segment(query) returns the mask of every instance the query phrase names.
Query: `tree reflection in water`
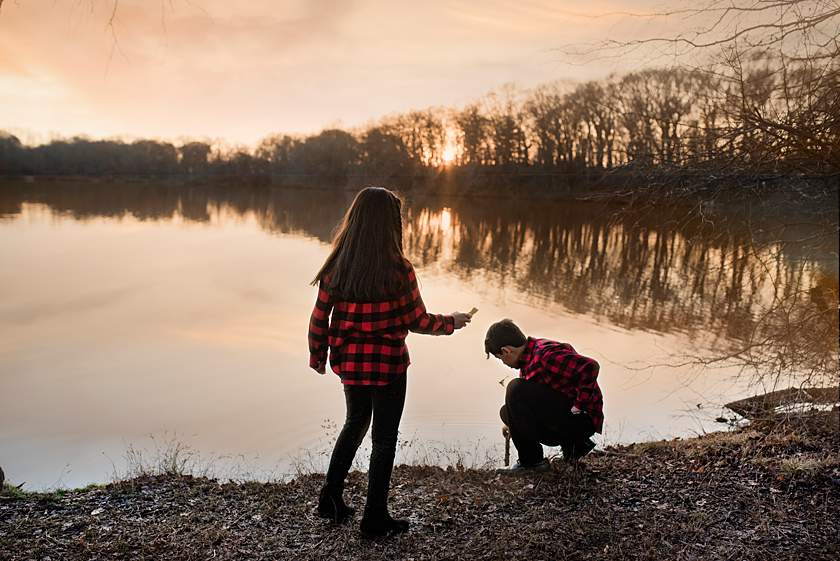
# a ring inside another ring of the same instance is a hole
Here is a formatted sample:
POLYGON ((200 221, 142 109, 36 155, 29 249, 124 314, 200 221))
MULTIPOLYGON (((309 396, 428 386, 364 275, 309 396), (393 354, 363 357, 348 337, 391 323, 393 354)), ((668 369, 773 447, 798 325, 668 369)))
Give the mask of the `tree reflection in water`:
MULTIPOLYGON (((771 201, 758 212, 727 208, 704 214, 687 208, 629 209, 605 203, 481 198, 427 199, 415 196, 405 204, 405 250, 417 266, 440 268, 468 283, 477 276, 500 287, 512 286, 537 306, 558 306, 570 312, 594 317, 626 329, 685 333, 719 352, 690 359, 707 364, 733 361, 772 381, 792 372, 800 372, 808 383, 836 383, 838 352, 838 308, 837 207, 815 220, 806 214, 777 213, 771 201)), ((275 190, 238 187, 176 187, 147 184, 100 183, 79 185, 64 184, 6 185, 0 188, 0 215, 18 215, 24 203, 42 203, 77 220, 131 215, 141 220, 174 220, 208 222, 221 215, 253 216, 267 232, 315 237, 326 244, 354 193, 328 190, 275 190)))

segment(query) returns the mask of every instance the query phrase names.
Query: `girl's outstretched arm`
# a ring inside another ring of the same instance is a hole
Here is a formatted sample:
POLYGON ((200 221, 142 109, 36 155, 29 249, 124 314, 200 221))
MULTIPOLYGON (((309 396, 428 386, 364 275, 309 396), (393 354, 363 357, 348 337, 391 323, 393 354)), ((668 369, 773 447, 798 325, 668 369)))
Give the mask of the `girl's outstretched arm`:
POLYGON ((318 296, 312 312, 309 325, 308 338, 310 354, 309 366, 322 374, 325 372, 328 348, 328 336, 329 318, 333 305, 332 301, 323 281, 319 283, 318 296))
POLYGON ((411 332, 435 335, 449 335, 453 333, 455 328, 455 320, 452 315, 432 314, 427 312, 421 296, 413 266, 409 265, 408 272, 409 289, 408 304, 403 320, 411 332))

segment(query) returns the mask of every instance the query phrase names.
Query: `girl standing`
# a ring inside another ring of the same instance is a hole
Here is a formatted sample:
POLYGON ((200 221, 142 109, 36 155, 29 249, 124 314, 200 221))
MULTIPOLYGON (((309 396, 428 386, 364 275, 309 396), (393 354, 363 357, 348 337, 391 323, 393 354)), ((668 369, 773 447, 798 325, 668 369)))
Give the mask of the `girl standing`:
POLYGON ((392 192, 384 188, 370 187, 359 192, 345 215, 334 239, 332 251, 312 282, 320 287, 309 325, 310 367, 324 375, 328 353, 331 369, 342 378, 346 402, 346 419, 333 451, 324 486, 319 497, 318 514, 340 522, 356 512, 343 501, 344 484, 356 452, 372 422, 372 442, 367 499, 360 528, 365 536, 378 536, 408 531, 409 521, 393 519, 388 512, 387 500, 401 416, 405 400, 407 368, 410 362, 405 340, 409 331, 435 335, 450 335, 470 322, 469 314, 438 315, 427 313, 419 291, 413 267, 403 254, 402 239, 401 200, 392 192))

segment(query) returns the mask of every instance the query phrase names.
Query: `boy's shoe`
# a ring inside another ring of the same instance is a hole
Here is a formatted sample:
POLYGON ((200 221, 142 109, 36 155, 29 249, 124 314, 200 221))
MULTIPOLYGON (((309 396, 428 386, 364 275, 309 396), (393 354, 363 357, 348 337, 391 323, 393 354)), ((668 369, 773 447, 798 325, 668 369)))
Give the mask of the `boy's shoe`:
POLYGON ((550 472, 552 469, 550 464, 547 459, 544 458, 535 464, 527 465, 523 465, 519 462, 517 462, 512 466, 508 468, 500 468, 495 471, 495 473, 503 475, 524 475, 536 473, 543 473, 550 472))
POLYGON ((404 533, 408 531, 410 525, 407 520, 394 519, 387 513, 383 516, 370 515, 365 514, 360 524, 360 528, 361 536, 368 539, 395 535, 395 534, 404 533))
POLYGON ((568 462, 572 462, 580 459, 592 451, 596 445, 591 439, 588 438, 570 445, 562 447, 563 455, 563 459, 568 462))
POLYGON ((341 493, 330 492, 325 485, 320 493, 317 511, 319 517, 331 519, 333 522, 340 523, 355 514, 355 509, 345 504, 341 493))

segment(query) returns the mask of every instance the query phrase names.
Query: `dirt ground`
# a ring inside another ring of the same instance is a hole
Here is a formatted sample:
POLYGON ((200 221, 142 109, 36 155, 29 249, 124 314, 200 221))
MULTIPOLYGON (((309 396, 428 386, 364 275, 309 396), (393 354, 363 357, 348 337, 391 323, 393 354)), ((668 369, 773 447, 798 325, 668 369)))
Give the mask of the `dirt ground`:
MULTIPOLYGON (((48 494, 18 493, 7 488, 0 497, 0 560, 153 559, 389 559, 530 559, 763 559, 840 559, 840 465, 837 412, 803 421, 759 424, 744 430, 695 438, 616 447, 592 454, 575 467, 555 460, 553 473, 512 478, 486 471, 400 466, 394 472, 391 508, 393 515, 411 520, 409 534, 376 540, 363 540, 357 532, 359 516, 343 525, 331 524, 313 515, 322 475, 306 475, 287 483, 228 483, 180 475, 144 476, 99 487, 48 494)), ((367 478, 354 471, 348 485, 348 503, 362 507, 367 478)))

